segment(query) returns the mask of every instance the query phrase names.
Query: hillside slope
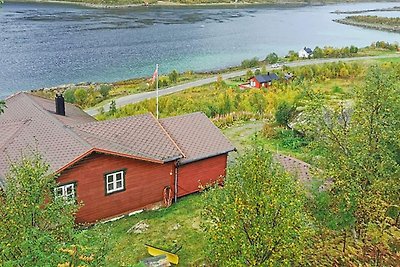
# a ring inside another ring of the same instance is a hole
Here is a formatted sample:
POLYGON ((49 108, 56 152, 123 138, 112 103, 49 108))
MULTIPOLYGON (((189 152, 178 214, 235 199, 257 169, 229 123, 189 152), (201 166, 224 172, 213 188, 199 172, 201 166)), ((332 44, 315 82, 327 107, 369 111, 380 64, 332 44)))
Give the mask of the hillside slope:
MULTIPOLYGON (((162 1, 154 0, 28 0, 26 1, 41 2, 56 2, 75 3, 89 6, 98 7, 108 7, 131 6, 156 5, 162 6, 187 5, 225 5, 248 4, 260 4, 283 5, 295 5, 318 4, 340 3, 359 2, 368 2, 368 0, 166 0, 162 1)), ((377 0, 373 1, 369 0, 372 2, 390 2, 390 0, 377 0)))

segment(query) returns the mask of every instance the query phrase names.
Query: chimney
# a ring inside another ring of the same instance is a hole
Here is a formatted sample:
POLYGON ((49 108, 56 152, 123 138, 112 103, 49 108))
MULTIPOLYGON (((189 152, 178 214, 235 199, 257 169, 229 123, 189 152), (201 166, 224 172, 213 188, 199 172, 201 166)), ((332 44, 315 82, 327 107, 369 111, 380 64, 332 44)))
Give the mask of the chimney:
POLYGON ((64 97, 60 94, 57 93, 55 99, 56 110, 56 114, 59 115, 65 116, 65 104, 64 97))

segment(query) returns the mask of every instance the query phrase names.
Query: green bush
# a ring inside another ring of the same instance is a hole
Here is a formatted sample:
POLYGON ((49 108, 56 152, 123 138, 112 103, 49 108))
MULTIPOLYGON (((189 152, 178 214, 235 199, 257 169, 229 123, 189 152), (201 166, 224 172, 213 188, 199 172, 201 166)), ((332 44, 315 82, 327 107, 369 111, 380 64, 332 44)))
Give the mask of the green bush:
POLYGON ((64 98, 66 102, 71 103, 72 103, 72 104, 76 102, 75 95, 74 96, 75 90, 73 89, 69 89, 64 92, 64 98))
POLYGON ((303 137, 302 137, 292 130, 281 129, 277 134, 277 138, 280 142, 281 147, 288 149, 295 150, 297 150, 308 145, 308 140, 303 137))
POLYGON ((267 56, 265 60, 266 60, 268 64, 274 64, 278 62, 279 58, 277 54, 275 53, 271 53, 268 55, 267 56))
POLYGON ((101 85, 99 89, 99 91, 103 98, 107 98, 109 94, 109 93, 112 88, 110 85, 101 85))
POLYGON ((342 90, 344 89, 339 86, 335 86, 333 87, 332 88, 331 92, 335 94, 341 94, 345 91, 342 90))
POLYGON ((257 57, 253 57, 255 58, 243 60, 241 64, 242 67, 245 68, 252 68, 258 66, 259 62, 258 58, 257 57))

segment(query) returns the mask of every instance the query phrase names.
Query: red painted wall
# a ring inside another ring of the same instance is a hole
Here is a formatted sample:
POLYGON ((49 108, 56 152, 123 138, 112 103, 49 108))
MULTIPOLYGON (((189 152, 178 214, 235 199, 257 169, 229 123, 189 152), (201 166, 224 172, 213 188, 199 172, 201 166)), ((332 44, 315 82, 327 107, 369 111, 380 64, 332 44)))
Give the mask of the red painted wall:
POLYGON ((261 88, 261 84, 259 82, 256 78, 252 78, 249 80, 255 82, 255 87, 257 88, 261 88))
POLYGON ((180 166, 179 165, 178 172, 178 197, 183 196, 198 191, 200 185, 206 185, 217 180, 222 176, 226 176, 227 157, 227 153, 222 155, 218 156, 180 166))
POLYGON ((258 88, 265 87, 263 88, 267 88, 271 85, 268 83, 262 83, 262 84, 254 77, 255 78, 251 78, 250 81, 253 81, 255 83, 255 87, 258 88))
POLYGON ((114 156, 94 153, 78 162, 72 167, 62 172, 57 181, 61 184, 72 182, 77 182, 76 191, 78 201, 82 201, 84 206, 80 208, 77 214, 76 222, 80 223, 87 222, 91 223, 101 219, 108 218, 140 209, 150 204, 153 204, 163 200, 163 190, 165 186, 171 186, 173 183, 174 163, 160 164, 114 156), (125 184, 125 191, 115 193, 108 195, 105 194, 105 185, 104 174, 122 169, 126 169, 125 184))

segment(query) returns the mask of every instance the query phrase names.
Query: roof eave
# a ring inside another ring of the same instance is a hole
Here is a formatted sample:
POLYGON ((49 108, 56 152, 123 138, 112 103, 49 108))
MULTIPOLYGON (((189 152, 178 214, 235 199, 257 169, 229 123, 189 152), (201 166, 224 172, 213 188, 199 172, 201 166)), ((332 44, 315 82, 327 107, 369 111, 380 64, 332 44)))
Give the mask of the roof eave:
POLYGON ((151 162, 159 164, 163 164, 172 161, 179 159, 181 156, 174 157, 162 160, 160 159, 149 158, 137 156, 106 150, 97 148, 94 148, 82 154, 78 157, 76 158, 72 161, 55 171, 56 174, 58 174, 70 167, 71 167, 76 163, 83 159, 85 157, 95 152, 105 154, 123 157, 128 158, 145 161, 151 162))
POLYGON ((177 157, 173 157, 165 159, 164 158, 164 163, 168 163, 169 162, 178 160, 183 158, 183 156, 175 156, 177 157))
POLYGON ((183 158, 183 162, 178 162, 178 165, 184 165, 198 161, 211 158, 214 157, 229 153, 229 152, 236 151, 236 149, 237 148, 233 147, 228 150, 211 154, 208 155, 195 158, 186 161, 185 162, 183 158))

